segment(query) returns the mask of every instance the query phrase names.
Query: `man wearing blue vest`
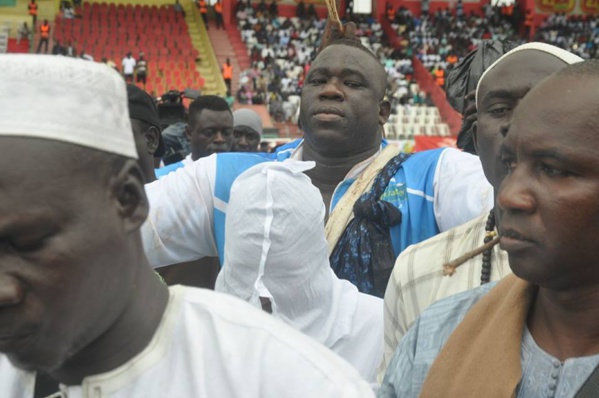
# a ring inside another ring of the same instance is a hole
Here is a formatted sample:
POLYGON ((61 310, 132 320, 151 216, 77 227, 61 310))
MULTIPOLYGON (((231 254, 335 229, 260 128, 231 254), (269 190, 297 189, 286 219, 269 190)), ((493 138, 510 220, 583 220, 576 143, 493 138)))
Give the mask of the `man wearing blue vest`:
MULTIPOLYGON (((490 210, 493 202, 492 189, 485 178, 478 157, 446 148, 417 153, 411 156, 401 153, 383 139, 383 127, 390 115, 390 104, 385 99, 386 75, 381 63, 353 36, 354 26, 349 24, 343 34, 333 32, 332 38, 313 62, 301 95, 300 121, 306 137, 282 147, 274 154, 225 153, 203 158, 145 187, 151 203, 150 216, 143 229, 144 247, 152 265, 158 267, 208 256, 224 257, 224 228, 231 185, 238 175, 253 165, 267 161, 302 160, 315 162, 314 167, 306 173, 321 193, 327 210, 327 237, 332 266, 338 276, 350 280, 363 292, 382 296, 395 259, 406 247, 470 220, 490 210)), ((253 221, 249 217, 236 221, 241 224, 253 221)))

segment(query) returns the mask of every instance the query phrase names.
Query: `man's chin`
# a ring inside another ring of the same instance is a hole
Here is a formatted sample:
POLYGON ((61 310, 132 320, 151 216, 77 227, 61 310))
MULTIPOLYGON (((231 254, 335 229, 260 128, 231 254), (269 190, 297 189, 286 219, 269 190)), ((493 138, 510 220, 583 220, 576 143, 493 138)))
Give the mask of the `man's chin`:
POLYGON ((17 352, 7 354, 9 361, 17 368, 27 371, 43 371, 47 372, 57 368, 61 365, 57 364, 61 361, 53 360, 51 355, 48 353, 41 352, 37 351, 17 352))
POLYGON ((229 149, 223 149, 217 148, 219 149, 212 149, 207 152, 207 156, 214 154, 224 153, 231 152, 231 150, 229 149))

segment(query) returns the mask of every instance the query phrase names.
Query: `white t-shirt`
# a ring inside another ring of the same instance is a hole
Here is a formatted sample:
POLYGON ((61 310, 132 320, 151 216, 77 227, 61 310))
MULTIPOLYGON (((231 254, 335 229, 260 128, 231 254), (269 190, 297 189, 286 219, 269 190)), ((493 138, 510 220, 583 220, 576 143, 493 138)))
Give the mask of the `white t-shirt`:
MULTIPOLYGON (((131 360, 110 372, 85 378, 81 386, 60 386, 65 398, 155 398, 173 397, 182 398, 232 398, 329 397, 366 398, 374 396, 370 387, 349 364, 324 347, 265 313, 236 298, 202 289, 175 286, 170 288, 171 296, 161 323, 149 345, 131 360)), ((33 396, 35 374, 14 368, 5 356, 0 355, 0 397, 29 398, 33 396)))
POLYGON ((136 61, 135 59, 131 57, 132 58, 125 57, 122 61, 123 73, 126 75, 131 75, 135 72, 134 71, 136 65, 136 61))

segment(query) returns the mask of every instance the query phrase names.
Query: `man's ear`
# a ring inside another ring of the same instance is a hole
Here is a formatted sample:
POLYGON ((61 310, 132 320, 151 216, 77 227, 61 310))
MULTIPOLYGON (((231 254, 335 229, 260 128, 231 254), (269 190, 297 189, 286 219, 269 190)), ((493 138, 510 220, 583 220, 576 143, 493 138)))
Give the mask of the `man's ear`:
POLYGON ((148 151, 149 154, 153 155, 156 151, 158 147, 159 143, 159 137, 160 133, 158 129, 154 126, 151 126, 144 134, 144 136, 146 140, 148 151))
POLYGON ((391 106, 390 102, 386 100, 382 100, 379 105, 379 123, 381 126, 385 124, 388 120, 390 116, 391 112, 391 106))
POLYGON ((185 127, 185 135, 189 142, 190 140, 191 142, 191 131, 188 123, 185 127))
POLYGON ((476 153, 479 154, 479 151, 477 137, 477 121, 476 121, 472 123, 471 129, 473 142, 476 153))
POLYGON ((149 206, 144 187, 144 182, 143 174, 140 167, 136 161, 132 159, 127 159, 117 173, 110 180, 109 186, 111 191, 111 196, 114 200, 118 213, 122 220, 124 229, 126 233, 134 232, 140 228, 147 218, 149 210, 149 206))

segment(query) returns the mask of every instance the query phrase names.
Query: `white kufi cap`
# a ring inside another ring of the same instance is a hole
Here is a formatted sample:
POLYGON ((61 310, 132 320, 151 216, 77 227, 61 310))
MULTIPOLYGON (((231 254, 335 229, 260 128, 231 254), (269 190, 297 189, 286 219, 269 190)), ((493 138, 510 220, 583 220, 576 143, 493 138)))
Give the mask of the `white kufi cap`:
POLYGON ((507 58, 516 53, 523 51, 540 51, 554 56, 569 65, 583 61, 583 59, 576 55, 558 47, 546 43, 536 42, 530 42, 519 46, 506 53, 498 59, 485 70, 478 82, 476 89, 476 105, 478 109, 480 99, 479 96, 479 90, 488 73, 507 58))
POLYGON ((0 55, 0 136, 12 136, 40 138, 71 143, 131 158, 138 158, 129 117, 126 87, 122 77, 115 71, 103 64, 57 56, 17 54, 19 55, 0 55))

